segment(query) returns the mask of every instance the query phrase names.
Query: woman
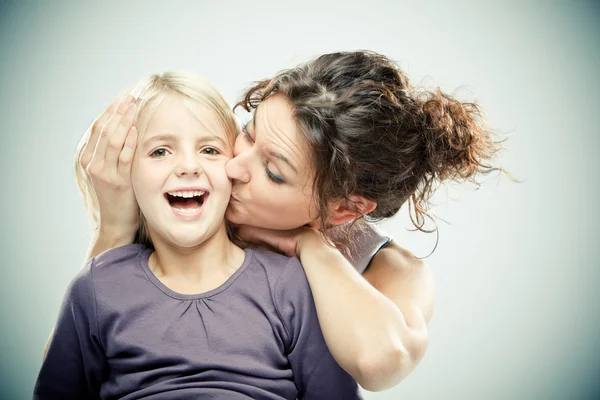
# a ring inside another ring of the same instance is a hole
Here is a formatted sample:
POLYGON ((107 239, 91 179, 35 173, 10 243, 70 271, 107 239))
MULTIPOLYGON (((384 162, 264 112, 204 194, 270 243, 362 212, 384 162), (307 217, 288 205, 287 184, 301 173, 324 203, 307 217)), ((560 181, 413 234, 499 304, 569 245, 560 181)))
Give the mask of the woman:
MULTIPOLYGON (((409 252, 378 234, 360 219, 377 220, 393 216, 408 201, 415 227, 422 230, 429 199, 438 183, 444 180, 473 180, 477 174, 499 170, 486 162, 499 150, 483 124, 477 105, 458 101, 438 90, 432 92, 420 91, 409 85, 407 77, 386 57, 372 52, 360 51, 325 55, 258 83, 247 91, 239 105, 254 112, 254 118, 237 136, 233 159, 227 164, 227 172, 233 183, 232 198, 226 214, 228 219, 239 226, 237 234, 244 240, 265 242, 280 251, 300 258, 310 284, 326 343, 335 359, 365 390, 378 391, 394 386, 410 373, 422 358, 427 346, 427 324, 433 311, 433 280, 429 268, 409 252), (350 264, 331 243, 347 254, 349 260, 367 259, 368 267, 350 264), (347 246, 355 234, 364 245, 354 248, 347 246)), ((138 225, 138 211, 130 182, 130 167, 137 134, 123 115, 131 96, 121 102, 116 101, 93 124, 89 144, 83 151, 79 161, 91 177, 97 197, 99 213, 89 256, 134 241, 138 225)))

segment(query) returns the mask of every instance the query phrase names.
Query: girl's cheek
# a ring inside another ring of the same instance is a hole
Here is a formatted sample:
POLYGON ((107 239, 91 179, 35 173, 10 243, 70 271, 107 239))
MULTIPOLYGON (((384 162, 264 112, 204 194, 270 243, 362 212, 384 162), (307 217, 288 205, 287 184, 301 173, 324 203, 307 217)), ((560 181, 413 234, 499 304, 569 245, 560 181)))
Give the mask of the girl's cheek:
POLYGON ((223 158, 204 167, 207 173, 210 171, 210 175, 217 177, 220 179, 224 179, 229 180, 226 171, 226 164, 231 159, 223 157, 223 158))

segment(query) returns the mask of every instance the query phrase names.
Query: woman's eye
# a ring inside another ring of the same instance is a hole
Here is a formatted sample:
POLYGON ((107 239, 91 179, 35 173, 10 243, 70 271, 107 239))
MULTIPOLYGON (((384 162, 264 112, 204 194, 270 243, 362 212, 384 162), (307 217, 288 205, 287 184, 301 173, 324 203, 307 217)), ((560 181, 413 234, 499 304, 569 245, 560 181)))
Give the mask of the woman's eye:
POLYGON ((201 150, 202 155, 203 154, 212 155, 217 155, 222 154, 216 149, 211 147, 207 147, 201 150))
POLYGON ((269 170, 268 166, 265 166, 265 171, 268 178, 268 179, 277 184, 282 184, 286 182, 280 177, 274 174, 273 173, 273 172, 269 170))
POLYGON ((158 148, 151 153, 150 156, 154 158, 161 158, 167 155, 168 153, 168 151, 166 149, 162 148, 158 148))
POLYGON ((245 140, 252 144, 255 142, 251 135, 248 133, 247 129, 248 123, 246 123, 242 128, 242 135, 244 136, 245 140))

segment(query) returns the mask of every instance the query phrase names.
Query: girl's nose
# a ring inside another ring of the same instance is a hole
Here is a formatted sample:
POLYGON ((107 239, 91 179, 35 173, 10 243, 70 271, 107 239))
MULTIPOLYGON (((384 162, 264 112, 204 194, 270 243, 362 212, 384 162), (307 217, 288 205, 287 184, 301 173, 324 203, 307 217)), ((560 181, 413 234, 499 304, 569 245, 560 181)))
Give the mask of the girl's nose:
POLYGON ((181 156, 175 168, 175 174, 178 176, 199 176, 203 170, 202 165, 198 158, 198 155, 181 156))

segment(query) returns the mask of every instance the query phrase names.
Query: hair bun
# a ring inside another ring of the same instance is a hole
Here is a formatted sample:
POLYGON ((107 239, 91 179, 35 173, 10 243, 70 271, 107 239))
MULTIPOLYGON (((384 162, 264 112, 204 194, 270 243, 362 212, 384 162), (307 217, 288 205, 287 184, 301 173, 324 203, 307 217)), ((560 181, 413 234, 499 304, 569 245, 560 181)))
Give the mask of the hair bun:
POLYGON ((496 169, 491 164, 485 163, 499 150, 487 129, 479 106, 471 102, 461 102, 437 89, 429 92, 423 92, 419 97, 424 116, 425 130, 424 138, 427 155, 428 170, 439 181, 447 179, 472 180, 479 173, 489 173, 496 169))

